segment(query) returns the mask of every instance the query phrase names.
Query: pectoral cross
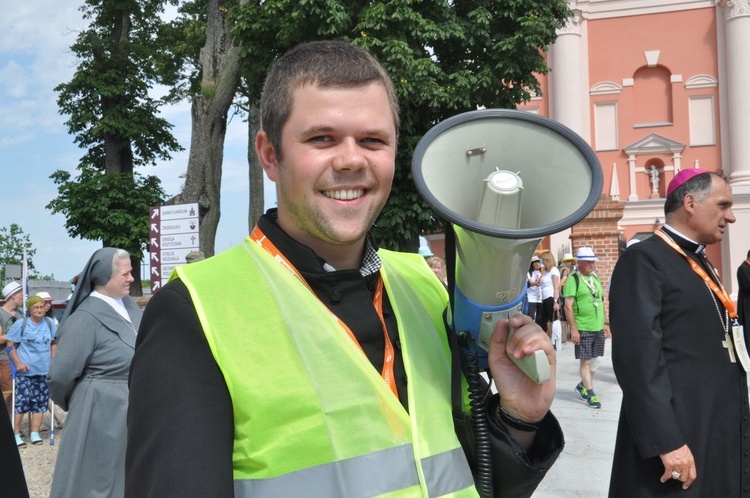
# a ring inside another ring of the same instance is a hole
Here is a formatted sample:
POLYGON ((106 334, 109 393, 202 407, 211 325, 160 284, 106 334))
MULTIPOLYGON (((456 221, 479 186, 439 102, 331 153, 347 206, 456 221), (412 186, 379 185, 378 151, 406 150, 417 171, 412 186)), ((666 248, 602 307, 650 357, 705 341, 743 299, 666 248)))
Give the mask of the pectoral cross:
POLYGON ((725 340, 721 342, 723 347, 728 350, 728 352, 731 363, 736 363, 736 359, 733 344, 728 334, 725 334, 725 340))

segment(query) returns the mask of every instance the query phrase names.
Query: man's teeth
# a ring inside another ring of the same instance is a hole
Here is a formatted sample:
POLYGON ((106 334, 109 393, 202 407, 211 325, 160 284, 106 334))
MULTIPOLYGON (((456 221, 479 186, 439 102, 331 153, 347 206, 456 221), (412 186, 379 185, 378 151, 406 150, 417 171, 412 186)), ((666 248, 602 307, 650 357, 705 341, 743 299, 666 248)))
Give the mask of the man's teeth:
POLYGON ((351 200, 356 199, 364 195, 364 189, 358 189, 356 190, 342 190, 328 191, 324 191, 324 193, 327 197, 339 200, 351 200))

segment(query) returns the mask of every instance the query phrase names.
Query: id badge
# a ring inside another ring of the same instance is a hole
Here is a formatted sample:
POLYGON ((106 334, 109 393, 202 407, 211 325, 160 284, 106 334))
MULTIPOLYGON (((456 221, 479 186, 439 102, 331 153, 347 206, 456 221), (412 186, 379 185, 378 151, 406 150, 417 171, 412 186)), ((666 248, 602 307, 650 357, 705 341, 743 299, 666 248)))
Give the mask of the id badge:
POLYGON ((744 370, 748 373, 750 370, 750 356, 747 349, 744 336, 744 331, 743 326, 738 324, 735 322, 732 326, 732 333, 735 351, 737 357, 744 370))

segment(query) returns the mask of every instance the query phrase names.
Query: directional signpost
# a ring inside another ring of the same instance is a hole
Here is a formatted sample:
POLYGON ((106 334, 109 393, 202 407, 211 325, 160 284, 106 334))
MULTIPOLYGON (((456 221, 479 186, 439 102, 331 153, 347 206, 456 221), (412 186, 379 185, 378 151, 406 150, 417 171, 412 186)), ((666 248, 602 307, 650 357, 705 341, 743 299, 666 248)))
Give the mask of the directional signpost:
POLYGON ((188 204, 150 207, 150 276, 152 293, 158 291, 168 280, 174 268, 185 263, 185 258, 188 253, 195 250, 199 250, 199 226, 198 207, 197 203, 188 204))

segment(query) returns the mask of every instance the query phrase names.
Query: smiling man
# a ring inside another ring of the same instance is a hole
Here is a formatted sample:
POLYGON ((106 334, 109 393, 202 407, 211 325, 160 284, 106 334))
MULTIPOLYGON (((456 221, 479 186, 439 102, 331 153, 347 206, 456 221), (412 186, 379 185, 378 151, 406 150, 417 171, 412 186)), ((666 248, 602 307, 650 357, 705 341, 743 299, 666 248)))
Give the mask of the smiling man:
MULTIPOLYGON (((261 218, 245 243, 207 260, 179 268, 174 279, 155 296, 146 309, 131 370, 125 495, 133 497, 258 497, 477 496, 471 466, 456 435, 451 410, 451 359, 443 317, 448 295, 420 255, 379 250, 369 231, 387 200, 393 179, 399 123, 398 104, 390 78, 377 61, 364 50, 343 42, 315 42, 299 46, 280 58, 267 77, 261 100, 262 131, 257 134, 256 151, 263 169, 277 187, 278 207, 261 218)), ((496 496, 529 497, 563 446, 561 431, 549 411, 556 383, 534 384, 507 356, 526 356, 539 347, 546 352, 554 373, 554 351, 545 333, 526 316, 510 319, 518 330, 506 344, 507 322, 500 323, 493 337, 491 352, 493 377, 500 380, 500 399, 489 396, 496 496)))
POLYGON ((741 331, 733 341, 734 307, 712 265, 705 256, 705 247, 721 241, 729 225, 735 221, 731 188, 723 174, 697 169, 680 171, 670 183, 665 204, 666 225, 652 237, 629 248, 618 261, 611 280, 610 317, 614 369, 623 393, 623 400, 610 485, 610 497, 698 496, 750 496, 750 419, 746 374, 740 361, 745 348, 741 331))

